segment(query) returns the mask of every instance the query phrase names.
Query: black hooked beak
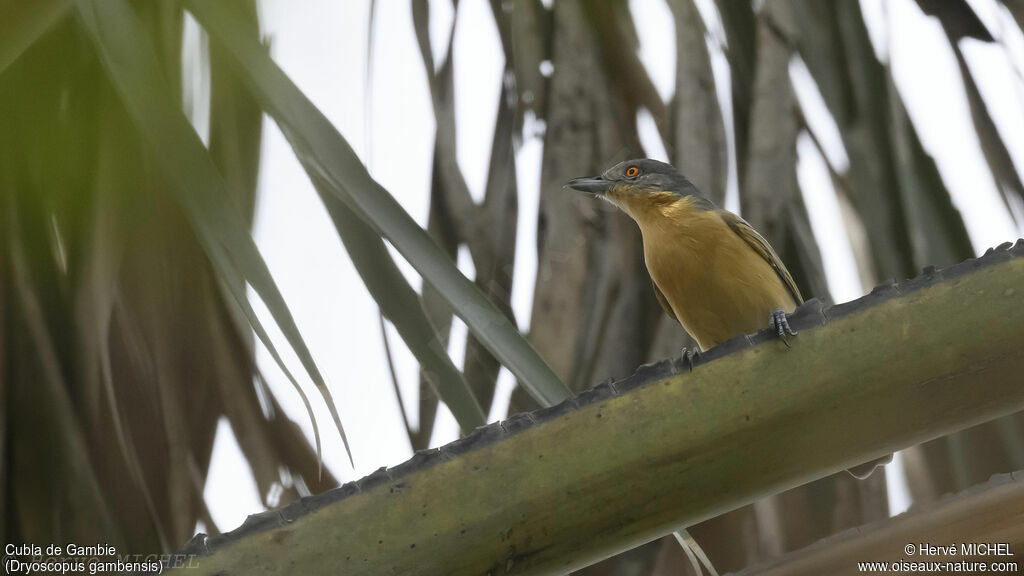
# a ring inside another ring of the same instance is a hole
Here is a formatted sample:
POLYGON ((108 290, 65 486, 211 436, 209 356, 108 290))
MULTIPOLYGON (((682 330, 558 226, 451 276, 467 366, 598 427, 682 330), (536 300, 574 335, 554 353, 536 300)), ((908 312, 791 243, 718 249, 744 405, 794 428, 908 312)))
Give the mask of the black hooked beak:
POLYGON ((565 185, 576 190, 602 196, 614 183, 599 176, 597 177, 585 177, 572 179, 565 185))

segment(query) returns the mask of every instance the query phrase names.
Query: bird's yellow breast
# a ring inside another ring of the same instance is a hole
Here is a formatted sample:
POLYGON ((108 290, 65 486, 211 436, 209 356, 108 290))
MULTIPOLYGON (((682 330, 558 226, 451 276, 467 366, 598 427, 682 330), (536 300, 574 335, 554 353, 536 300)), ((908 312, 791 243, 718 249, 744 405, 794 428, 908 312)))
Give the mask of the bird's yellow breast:
POLYGON ((751 333, 767 326, 769 315, 774 308, 782 308, 788 313, 795 309, 796 302, 770 264, 728 226, 717 211, 698 207, 691 196, 673 202, 641 206, 629 206, 628 212, 637 222, 642 232, 646 265, 653 281, 669 302, 677 319, 703 350, 741 333, 751 333))

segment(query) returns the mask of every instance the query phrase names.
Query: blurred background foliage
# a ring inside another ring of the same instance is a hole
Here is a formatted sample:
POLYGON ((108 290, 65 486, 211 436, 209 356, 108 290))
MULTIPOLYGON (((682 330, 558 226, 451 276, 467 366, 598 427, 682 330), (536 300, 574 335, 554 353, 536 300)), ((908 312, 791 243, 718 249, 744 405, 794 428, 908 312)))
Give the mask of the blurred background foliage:
MULTIPOLYGON (((427 242, 384 189, 375 184, 342 138, 268 59, 254 2, 92 2, 0 0, 0 519, 0 541, 108 542, 127 552, 172 551, 192 535, 198 523, 217 532, 203 496, 217 422, 228 419, 267 506, 337 485, 318 465, 316 448, 284 414, 256 367, 253 350, 262 330, 241 294, 254 287, 286 336, 292 321, 247 233, 254 214, 264 112, 285 131, 374 299, 423 367, 421 394, 406 429, 413 449, 428 448, 440 400, 449 405, 465 431, 481 423, 493 403, 499 368, 505 363, 519 378, 510 413, 553 403, 572 390, 629 374, 639 364, 677 354, 688 338, 658 307, 646 276, 638 231, 626 217, 561 191, 567 178, 600 172, 614 161, 644 155, 637 115, 650 114, 668 158, 714 201, 724 205, 732 167, 742 214, 774 244, 805 295, 831 301, 820 252, 797 179, 797 140, 804 134, 822 148, 793 89, 792 65, 805 65, 837 128, 848 162, 837 163, 823 148, 846 227, 864 288, 974 256, 965 225, 893 82, 890 66, 874 50, 859 2, 802 0, 720 1, 713 4, 726 38, 713 38, 695 0, 665 0, 673 16, 676 46, 676 88, 667 102, 659 94, 638 55, 638 35, 626 0, 491 0, 506 62, 484 198, 474 201, 456 158, 452 43, 430 38, 429 2, 412 0, 413 21, 436 119, 427 242), (538 227, 538 269, 528 339, 544 363, 514 333, 511 303, 520 186, 514 168, 525 125, 544 124, 538 227), (186 7, 210 36, 210 137, 176 139, 186 124, 181 43, 186 7), (460 371, 445 351, 455 315, 471 326, 460 371), (418 294, 399 273, 381 238, 389 240, 427 280, 418 294), (709 48, 716 42, 727 58, 730 98, 720 99, 709 48), (476 273, 473 290, 450 262, 466 246, 476 273), (216 169, 182 176, 195 156, 216 169), (472 305, 481 294, 493 303, 474 319, 472 305), (199 195, 186 183, 205 178, 199 195)), ((862 482, 840 473, 691 528, 720 571, 735 570, 888 514, 884 471, 862 482)), ((1002 472, 1024 468, 1023 420, 1013 416, 907 450, 903 457, 913 502, 928 502, 1002 472)), ((921 11, 940 22, 956 57, 978 143, 1009 212, 1024 202, 1024 185, 962 52, 960 41, 997 42, 964 0, 916 0, 921 11)), ((584 570, 587 574, 683 574, 690 566, 674 541, 656 542, 584 570)), ((315 384, 321 378, 296 331, 286 338, 315 384)), ((1024 26, 1024 3, 1003 0, 1000 6, 1024 26)))

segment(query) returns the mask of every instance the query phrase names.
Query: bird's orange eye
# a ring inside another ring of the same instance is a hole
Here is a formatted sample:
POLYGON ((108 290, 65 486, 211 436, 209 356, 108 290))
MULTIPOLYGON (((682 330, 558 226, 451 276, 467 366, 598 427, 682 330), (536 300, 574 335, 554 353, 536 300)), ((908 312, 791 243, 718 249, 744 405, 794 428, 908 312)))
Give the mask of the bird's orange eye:
POLYGON ((639 173, 639 169, 635 166, 630 166, 625 170, 625 174, 626 176, 631 178, 637 176, 639 173))

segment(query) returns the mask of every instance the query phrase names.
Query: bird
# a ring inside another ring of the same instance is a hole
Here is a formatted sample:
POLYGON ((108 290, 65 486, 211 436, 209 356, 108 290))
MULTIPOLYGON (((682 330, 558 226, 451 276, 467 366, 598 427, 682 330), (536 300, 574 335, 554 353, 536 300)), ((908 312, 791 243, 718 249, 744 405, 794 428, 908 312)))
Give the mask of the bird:
POLYGON ((687 178, 669 164, 652 159, 634 159, 619 163, 598 176, 571 179, 566 186, 610 202, 633 219, 641 230, 645 262, 655 295, 665 312, 679 323, 698 345, 699 351, 683 348, 683 358, 692 370, 694 359, 700 353, 738 334, 756 332, 766 325, 789 346, 786 336, 798 334, 789 326, 788 316, 804 301, 791 275, 769 242, 741 217, 717 206, 700 192, 687 178))
MULTIPOLYGON (((631 217, 639 226, 643 240, 644 257, 655 295, 665 312, 679 323, 696 342, 700 350, 682 349, 682 358, 691 370, 698 354, 740 333, 754 333, 766 325, 789 346, 787 335, 797 336, 787 319, 804 300, 790 273, 769 242, 741 217, 717 206, 703 195, 687 178, 669 164, 652 159, 634 159, 619 163, 598 176, 571 179, 566 186, 610 202, 631 217)), ((891 461, 891 455, 849 468, 849 473, 859 479, 867 478, 875 468, 891 461)))

